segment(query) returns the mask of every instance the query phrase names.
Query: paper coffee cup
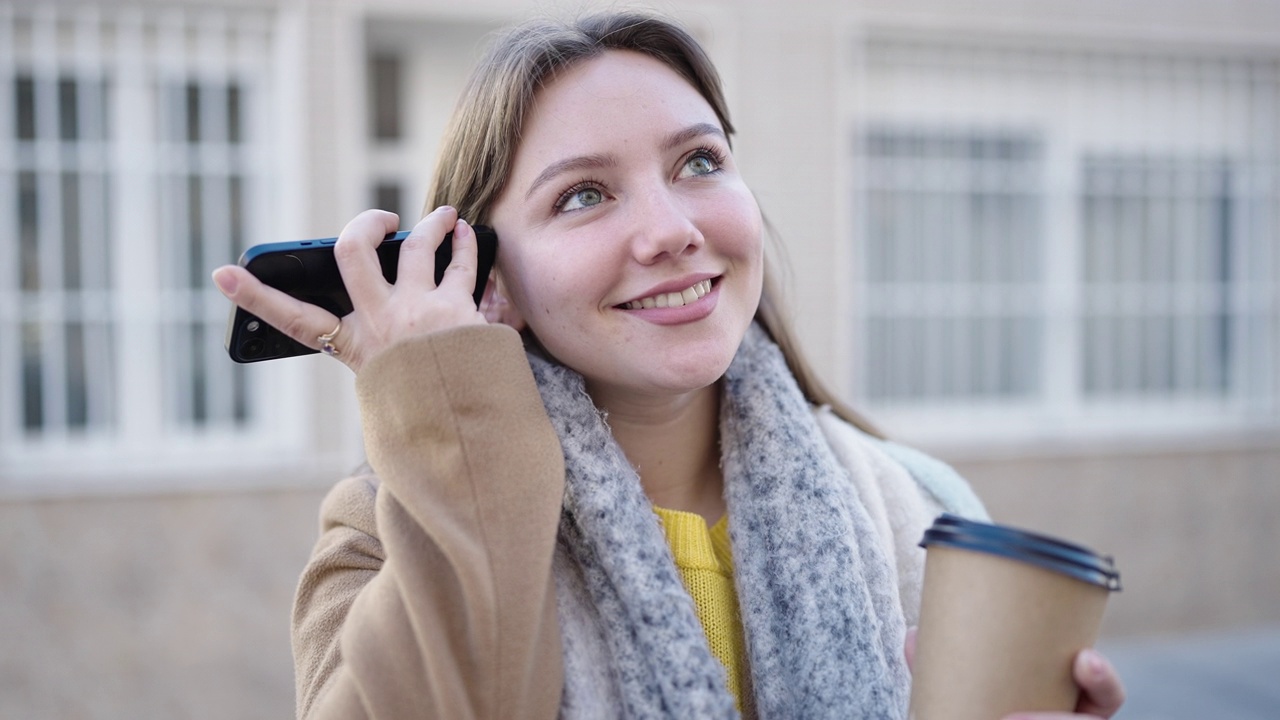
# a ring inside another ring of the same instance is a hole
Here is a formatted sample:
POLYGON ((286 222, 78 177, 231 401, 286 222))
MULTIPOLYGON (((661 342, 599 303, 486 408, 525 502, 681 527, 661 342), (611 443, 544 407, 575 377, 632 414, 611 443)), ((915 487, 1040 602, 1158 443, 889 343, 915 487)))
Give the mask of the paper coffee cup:
POLYGON ((1119 590, 1119 576, 1112 559, 1075 544, 1005 526, 977 522, 943 514, 925 534, 921 545, 927 548, 925 577, 914 661, 910 716, 911 720, 996 720, 1016 711, 1073 711, 1079 696, 1071 668, 1077 653, 1095 642, 1109 593, 1119 590))

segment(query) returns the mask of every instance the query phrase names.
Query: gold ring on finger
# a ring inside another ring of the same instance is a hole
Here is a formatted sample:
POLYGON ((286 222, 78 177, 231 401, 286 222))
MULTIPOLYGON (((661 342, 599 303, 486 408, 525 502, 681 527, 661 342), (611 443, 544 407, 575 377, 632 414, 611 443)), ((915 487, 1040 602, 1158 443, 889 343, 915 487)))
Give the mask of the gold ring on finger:
POLYGON ((334 357, 340 355, 340 351, 332 342, 341 330, 342 324, 341 318, 331 332, 318 336, 317 341, 320 345, 320 350, 327 355, 334 357))

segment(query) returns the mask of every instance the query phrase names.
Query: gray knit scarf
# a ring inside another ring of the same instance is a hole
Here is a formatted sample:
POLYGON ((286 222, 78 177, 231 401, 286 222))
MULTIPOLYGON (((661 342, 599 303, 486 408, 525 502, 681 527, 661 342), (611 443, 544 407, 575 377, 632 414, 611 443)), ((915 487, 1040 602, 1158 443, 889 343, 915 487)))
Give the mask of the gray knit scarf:
MULTIPOLYGON (((902 657, 904 622, 890 566, 846 471, 835 458, 777 347, 753 324, 723 380, 720 436, 736 585, 748 651, 754 709, 761 718, 905 718, 909 676, 902 657)), ((558 550, 568 556, 575 580, 557 579, 566 673, 562 716, 644 718, 720 718, 737 716, 723 668, 711 653, 691 599, 674 564, 663 531, 637 477, 584 388, 583 378, 565 367, 531 356, 535 378, 564 450, 567 476, 558 550), (579 638, 591 635, 599 649, 593 654, 579 638)))

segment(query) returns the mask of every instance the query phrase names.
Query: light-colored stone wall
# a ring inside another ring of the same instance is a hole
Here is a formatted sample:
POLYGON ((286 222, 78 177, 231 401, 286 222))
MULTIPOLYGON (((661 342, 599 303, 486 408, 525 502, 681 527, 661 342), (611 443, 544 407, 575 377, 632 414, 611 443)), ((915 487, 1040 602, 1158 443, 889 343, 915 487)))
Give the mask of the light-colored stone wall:
MULTIPOLYGON (((0 511, 0 718, 259 719, 290 717, 293 705, 292 664, 287 631, 295 582, 316 534, 321 488, 2 501, 0 511)), ((1061 535, 1116 555, 1125 589, 1112 600, 1104 625, 1104 638, 1280 623, 1280 564, 1273 559, 1280 529, 1280 445, 1225 450, 1043 457, 957 463, 1001 521, 1061 535)))
POLYGON ((1114 556, 1122 575, 1123 589, 1109 605, 1103 632, 1110 635, 1154 634, 1240 627, 1280 622, 1280 565, 1275 555, 1280 535, 1280 440, 1217 450, 1170 450, 1158 453, 1111 452, 955 463, 984 499, 995 520, 1061 536, 1114 556))
POLYGON ((293 716, 293 676, 289 636, 289 617, 295 583, 316 533, 321 490, 76 498, 0 502, 0 714, 0 718, 54 720, 82 718, 159 719, 277 719, 293 716))

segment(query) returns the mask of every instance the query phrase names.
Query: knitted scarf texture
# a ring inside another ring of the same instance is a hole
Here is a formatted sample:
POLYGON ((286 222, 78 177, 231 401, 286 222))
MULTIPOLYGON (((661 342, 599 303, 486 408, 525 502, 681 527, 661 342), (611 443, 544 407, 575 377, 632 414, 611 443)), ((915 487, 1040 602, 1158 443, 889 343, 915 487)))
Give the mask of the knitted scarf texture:
MULTIPOLYGON (((893 571, 845 468, 835 458, 781 354, 762 329, 752 325, 722 382, 720 437, 736 586, 748 651, 753 709, 760 718, 905 718, 909 680, 902 652, 905 627, 893 571)), ((585 390, 581 375, 531 354, 530 359, 543 401, 563 447, 567 474, 556 561, 558 607, 564 646, 565 680, 563 717, 689 718, 738 717, 722 665, 712 656, 692 600, 681 581, 659 522, 635 472, 585 390)))

